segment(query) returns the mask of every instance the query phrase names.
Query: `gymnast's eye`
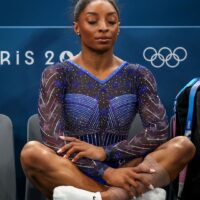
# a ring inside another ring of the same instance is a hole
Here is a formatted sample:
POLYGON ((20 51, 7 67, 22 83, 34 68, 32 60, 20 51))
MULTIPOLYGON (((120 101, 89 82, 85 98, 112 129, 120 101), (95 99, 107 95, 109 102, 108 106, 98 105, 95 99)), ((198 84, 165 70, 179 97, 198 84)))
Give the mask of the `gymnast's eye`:
POLYGON ((118 22, 114 21, 110 20, 111 21, 108 21, 109 24, 114 25, 118 22))
POLYGON ((91 20, 87 22, 92 25, 93 25, 97 23, 97 21, 95 20, 91 20))

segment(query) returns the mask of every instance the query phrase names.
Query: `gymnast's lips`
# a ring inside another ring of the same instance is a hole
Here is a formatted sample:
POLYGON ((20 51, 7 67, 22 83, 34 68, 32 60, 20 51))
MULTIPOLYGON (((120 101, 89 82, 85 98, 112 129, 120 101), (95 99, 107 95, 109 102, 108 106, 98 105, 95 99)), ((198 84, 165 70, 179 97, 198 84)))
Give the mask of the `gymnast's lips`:
POLYGON ((112 39, 108 37, 96 37, 95 40, 99 42, 106 43, 110 41, 112 39))

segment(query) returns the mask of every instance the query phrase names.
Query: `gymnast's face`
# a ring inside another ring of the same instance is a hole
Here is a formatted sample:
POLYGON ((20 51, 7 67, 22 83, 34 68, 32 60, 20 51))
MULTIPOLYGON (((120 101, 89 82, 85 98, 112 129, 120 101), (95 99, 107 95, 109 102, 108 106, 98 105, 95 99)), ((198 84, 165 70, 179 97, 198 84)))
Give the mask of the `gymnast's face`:
POLYGON ((105 52, 111 49, 112 49, 117 37, 119 30, 119 18, 117 12, 113 6, 112 4, 107 1, 103 0, 97 0, 89 3, 82 12, 81 12, 77 22, 74 23, 74 30, 76 33, 79 32, 82 46, 82 49, 86 48, 97 52, 105 52))

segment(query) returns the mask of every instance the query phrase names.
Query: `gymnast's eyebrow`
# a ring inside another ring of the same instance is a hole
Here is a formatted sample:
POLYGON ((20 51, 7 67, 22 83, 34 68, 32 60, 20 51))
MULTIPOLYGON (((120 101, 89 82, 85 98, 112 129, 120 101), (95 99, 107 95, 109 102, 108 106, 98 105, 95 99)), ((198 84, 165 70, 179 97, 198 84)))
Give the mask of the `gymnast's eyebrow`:
POLYGON ((99 14, 95 12, 88 12, 85 14, 97 15, 99 14))
MULTIPOLYGON (((88 12, 85 14, 98 15, 98 13, 94 12, 88 12)), ((106 15, 111 15, 118 14, 116 12, 110 12, 106 15)))

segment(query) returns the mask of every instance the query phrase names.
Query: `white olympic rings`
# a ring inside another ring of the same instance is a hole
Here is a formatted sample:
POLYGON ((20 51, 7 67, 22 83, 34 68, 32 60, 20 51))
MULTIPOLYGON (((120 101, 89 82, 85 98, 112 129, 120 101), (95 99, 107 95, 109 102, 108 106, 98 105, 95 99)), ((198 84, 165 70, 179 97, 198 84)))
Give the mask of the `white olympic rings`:
POLYGON ((173 68, 177 67, 180 63, 180 62, 184 61, 187 57, 188 56, 186 48, 180 47, 175 48, 173 52, 172 51, 171 49, 167 47, 162 47, 157 53, 157 50, 155 48, 151 47, 147 47, 143 52, 143 56, 146 61, 151 62, 151 65, 156 68, 162 68, 165 63, 168 67, 173 68), (162 62, 161 63, 159 66, 157 63, 157 65, 153 62, 157 59, 158 59, 162 62), (177 52, 178 51, 182 51, 181 53, 185 54, 184 55, 181 59, 177 52), (171 64, 168 62, 172 59, 173 59, 177 62, 175 64, 171 64), (153 52, 153 54, 148 58, 146 54, 149 52, 153 52), (161 53, 164 51, 168 51, 168 54, 166 56, 161 53))

